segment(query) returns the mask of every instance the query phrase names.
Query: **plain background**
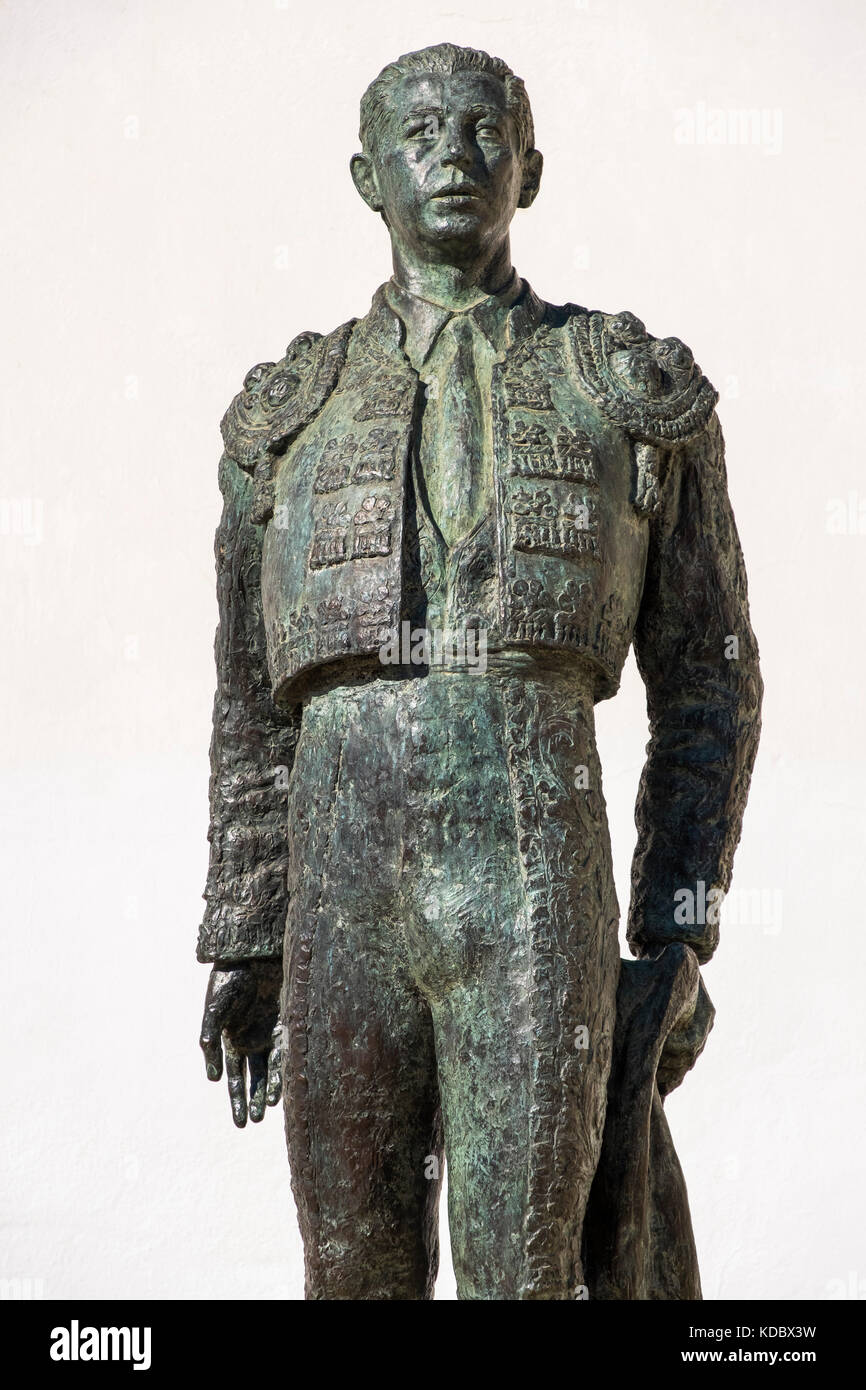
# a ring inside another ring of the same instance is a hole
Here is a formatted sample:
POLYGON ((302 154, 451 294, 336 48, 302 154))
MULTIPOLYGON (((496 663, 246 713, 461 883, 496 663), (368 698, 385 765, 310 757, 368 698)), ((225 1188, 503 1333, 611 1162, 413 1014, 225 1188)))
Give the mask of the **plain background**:
MULTIPOLYGON (((10 1, 0 14, 3 163, 2 416, 3 754, 3 1293, 57 1297, 301 1298, 302 1265, 279 1112, 241 1134, 232 1129, 225 1089, 207 1083, 196 1041, 207 971, 193 957, 206 866, 207 782, 216 611, 212 555, 221 415, 252 363, 279 357, 299 330, 327 331, 365 308, 390 269, 385 229, 357 198, 349 178, 361 91, 389 59, 430 42, 454 41, 500 54, 525 78, 546 163, 540 198, 514 221, 514 263, 544 298, 637 313, 654 333, 685 339, 720 392, 732 497, 744 550, 766 686, 764 730, 721 947, 704 975, 719 1014, 703 1059, 666 1107, 688 1183, 707 1298, 866 1297, 862 875, 864 856, 864 513, 863 70, 866 17, 861 0, 585 0, 468 0, 459 8, 394 0, 250 0, 10 1)), ((627 907, 634 799, 646 737, 643 689, 630 659, 619 698, 599 708, 598 723, 621 906, 627 907)), ((455 1297, 446 1244, 438 1297, 455 1297)))

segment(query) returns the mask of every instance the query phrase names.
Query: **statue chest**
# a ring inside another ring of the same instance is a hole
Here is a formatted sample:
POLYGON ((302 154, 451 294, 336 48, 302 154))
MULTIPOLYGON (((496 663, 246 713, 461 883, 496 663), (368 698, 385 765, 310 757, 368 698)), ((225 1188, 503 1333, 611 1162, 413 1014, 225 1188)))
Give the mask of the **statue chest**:
MULTIPOLYGON (((484 604, 474 602, 471 573, 461 579, 462 606, 476 618, 480 610, 495 643, 594 649, 599 622, 617 636, 609 651, 611 670, 625 657, 642 585, 646 550, 646 519, 634 508, 634 461, 628 437, 601 413, 575 372, 560 335, 540 332, 508 353, 493 369, 491 396, 494 477, 487 526, 492 563, 485 575, 484 604)), ((405 574, 406 497, 412 454, 423 426, 424 388, 403 354, 351 353, 337 385, 317 416, 290 447, 275 477, 274 511, 265 536, 262 566, 262 594, 274 688, 311 666, 353 654, 371 654, 381 646, 401 616, 405 574)))

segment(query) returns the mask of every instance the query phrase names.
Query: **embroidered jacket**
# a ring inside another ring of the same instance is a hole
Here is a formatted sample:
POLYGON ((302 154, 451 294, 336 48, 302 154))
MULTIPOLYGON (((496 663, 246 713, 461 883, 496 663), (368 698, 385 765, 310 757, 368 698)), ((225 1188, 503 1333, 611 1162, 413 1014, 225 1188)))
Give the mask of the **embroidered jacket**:
MULTIPOLYGON (((680 939, 708 960, 719 938, 716 923, 675 921, 675 890, 727 889, 758 739, 762 689, 739 543, 729 503, 715 392, 679 339, 654 339, 634 316, 543 304, 527 285, 513 312, 512 345, 493 369, 494 507, 474 537, 464 581, 448 584, 448 610, 436 613, 443 627, 485 627, 488 648, 557 652, 581 667, 597 701, 614 694, 632 642, 647 690, 651 738, 637 802, 638 843, 633 865, 629 939, 638 955, 680 939)), ((198 956, 203 960, 280 955, 286 904, 285 796, 277 769, 290 767, 303 693, 346 663, 370 662, 411 607, 404 564, 413 443, 423 410, 423 388, 400 344, 400 325, 381 288, 364 320, 348 322, 325 337, 305 332, 292 342, 283 361, 255 366, 222 421, 224 515, 217 538, 220 609, 211 793, 211 863, 198 956)))

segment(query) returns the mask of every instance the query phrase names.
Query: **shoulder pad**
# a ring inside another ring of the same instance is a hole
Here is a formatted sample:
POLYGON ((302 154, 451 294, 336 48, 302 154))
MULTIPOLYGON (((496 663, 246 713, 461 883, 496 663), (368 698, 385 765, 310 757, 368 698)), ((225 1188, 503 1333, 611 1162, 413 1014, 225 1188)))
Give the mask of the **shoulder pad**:
POLYGON ((263 523, 272 515, 273 467, 276 459, 316 415, 334 388, 345 359, 349 339, 356 320, 352 319, 326 336, 306 331, 293 338, 281 362, 260 362, 247 373, 242 390, 232 401, 221 422, 221 430, 226 451, 242 469, 254 478, 255 487, 251 518, 254 522, 263 523))
POLYGON ((640 442, 658 447, 683 442, 700 432, 709 421, 719 395, 697 365, 689 348, 676 338, 657 339, 648 333, 643 323, 628 311, 609 315, 568 304, 568 328, 574 347, 579 371, 590 394, 597 400, 605 414, 640 442))

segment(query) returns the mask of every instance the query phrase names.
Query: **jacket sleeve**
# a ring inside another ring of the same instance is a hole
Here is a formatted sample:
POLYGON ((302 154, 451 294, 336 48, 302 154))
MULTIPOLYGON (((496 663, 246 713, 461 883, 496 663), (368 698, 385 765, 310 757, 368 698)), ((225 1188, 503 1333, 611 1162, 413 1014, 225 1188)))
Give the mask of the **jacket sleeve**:
POLYGON ((640 957, 674 940, 693 947, 701 963, 709 960, 718 943, 718 902, 728 888, 759 737, 762 688, 757 644, 750 624, 745 569, 727 490, 723 438, 715 412, 698 436, 668 453, 657 510, 652 518, 645 585, 634 640, 637 662, 646 686, 650 736, 636 807, 638 842, 633 862, 628 941, 640 957), (694 895, 692 912, 684 889, 694 895))
POLYGON ((226 452, 220 462, 220 485, 225 505, 215 539, 219 620, 215 644, 217 681, 210 752, 210 861, 205 893, 206 909, 198 940, 198 959, 202 962, 281 957, 287 906, 287 811, 286 780, 294 755, 299 715, 281 713, 272 703, 259 584, 263 529, 249 521, 254 484, 226 452))

